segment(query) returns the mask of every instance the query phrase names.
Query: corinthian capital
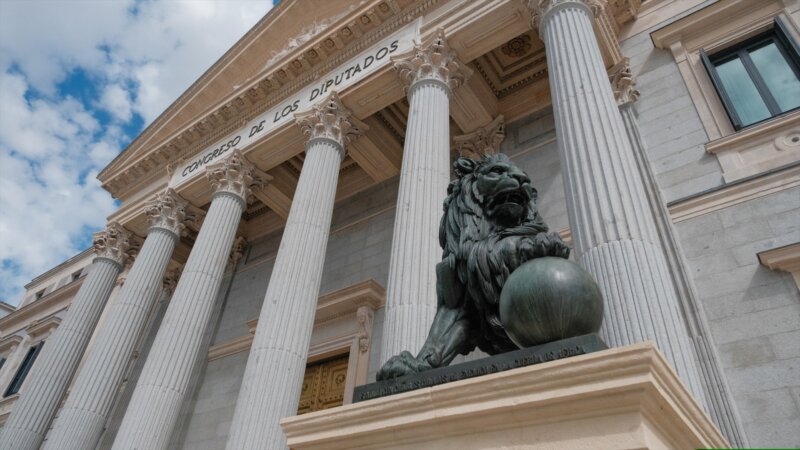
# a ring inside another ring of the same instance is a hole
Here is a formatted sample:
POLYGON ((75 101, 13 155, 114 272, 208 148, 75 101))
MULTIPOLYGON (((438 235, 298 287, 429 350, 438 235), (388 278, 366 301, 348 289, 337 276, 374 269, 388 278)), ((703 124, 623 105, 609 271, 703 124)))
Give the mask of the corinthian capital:
POLYGON ((599 7, 600 8, 605 4, 605 0, 525 0, 531 13, 531 20, 530 24, 532 28, 536 30, 541 34, 541 25, 545 16, 559 8, 566 7, 571 5, 581 7, 586 9, 592 13, 592 15, 596 15, 599 7))
POLYGON ((117 222, 110 222, 105 229, 93 235, 93 243, 94 251, 97 257, 111 260, 117 263, 122 267, 128 259, 132 244, 133 235, 124 228, 117 222))
POLYGON ((439 29, 437 33, 421 44, 416 45, 406 53, 400 54, 392 58, 394 68, 410 90, 415 83, 425 80, 434 80, 442 83, 452 91, 464 83, 467 78, 472 74, 472 70, 458 60, 456 52, 450 48, 446 40, 443 29, 439 29))
POLYGON ((629 62, 629 58, 625 58, 609 70, 609 80, 611 84, 617 104, 621 106, 627 103, 632 103, 636 101, 640 95, 639 91, 635 89, 636 83, 629 62))
POLYGON ((189 212, 189 204, 179 196, 172 188, 168 188, 166 191, 158 194, 146 204, 144 210, 150 229, 159 228, 167 231, 178 237, 185 231, 186 221, 192 219, 192 213, 189 212))
POLYGON ((211 183, 214 194, 223 193, 233 194, 239 198, 244 202, 248 202, 254 189, 259 189, 266 183, 271 181, 272 177, 264 173, 258 169, 242 156, 240 151, 234 150, 230 156, 224 160, 206 166, 206 174, 209 181, 211 183))
POLYGON ((323 102, 314 106, 308 111, 295 115, 296 121, 310 142, 317 139, 322 139, 332 141, 339 145, 344 150, 346 144, 354 140, 365 132, 369 127, 354 117, 349 109, 342 104, 336 92, 332 92, 330 96, 323 102))
POLYGON ((461 156, 467 156, 474 159, 479 158, 484 155, 490 155, 498 152, 501 144, 505 137, 505 131, 504 116, 499 114, 491 123, 468 134, 456 136, 454 138, 455 147, 461 156))

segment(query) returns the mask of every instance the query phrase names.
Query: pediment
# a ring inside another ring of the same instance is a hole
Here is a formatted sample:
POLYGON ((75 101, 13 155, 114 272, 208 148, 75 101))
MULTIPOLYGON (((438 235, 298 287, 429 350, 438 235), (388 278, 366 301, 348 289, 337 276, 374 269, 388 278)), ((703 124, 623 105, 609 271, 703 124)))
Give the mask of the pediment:
POLYGON ((397 4, 412 3, 404 0, 285 0, 271 10, 149 126, 113 161, 98 176, 104 187, 119 199, 119 190, 112 181, 136 165, 129 178, 141 177, 151 170, 170 161, 181 148, 213 129, 224 128, 227 120, 236 118, 269 95, 271 90, 277 89, 332 54, 348 45, 347 34, 355 41, 372 22, 375 26, 403 8, 397 4), (332 39, 326 39, 310 49, 302 49, 310 41, 329 34, 332 28, 338 28, 340 32, 332 39), (203 117, 209 117, 203 122, 197 123, 203 117), (172 143, 171 147, 165 148, 166 143, 172 143), (351 16, 356 19, 348 21, 351 16))

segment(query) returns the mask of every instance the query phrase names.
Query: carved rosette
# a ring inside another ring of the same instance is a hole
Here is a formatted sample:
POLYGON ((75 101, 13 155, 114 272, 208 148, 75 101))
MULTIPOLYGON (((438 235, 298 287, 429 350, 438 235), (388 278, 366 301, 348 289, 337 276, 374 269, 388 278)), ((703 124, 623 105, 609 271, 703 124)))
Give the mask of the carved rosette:
POLYGON ((629 62, 629 58, 625 57, 621 62, 617 64, 609 70, 609 78, 616 101, 619 106, 629 103, 634 103, 640 95, 639 91, 635 89, 636 83, 629 62))
POLYGON ((94 251, 97 257, 111 260, 123 267, 130 256, 129 252, 132 248, 133 235, 129 232, 119 223, 114 221, 109 223, 105 229, 93 235, 93 243, 94 251))
POLYGON ((172 188, 168 188, 166 191, 158 194, 145 205, 144 211, 150 228, 158 228, 163 229, 179 237, 185 232, 187 220, 193 220, 193 214, 189 212, 189 204, 179 196, 172 188))
POLYGON ((368 130, 368 126, 354 117, 349 109, 342 104, 336 92, 332 92, 330 96, 323 102, 314 106, 308 111, 295 115, 296 121, 308 139, 307 145, 313 141, 320 139, 332 141, 342 148, 342 159, 347 144, 363 134, 368 130))
POLYGON ((475 159, 485 155, 491 155, 498 152, 501 144, 505 137, 505 130, 504 115, 499 115, 490 123, 483 127, 478 129, 471 133, 454 137, 455 148, 459 155, 475 159))
POLYGON ((254 189, 259 189, 266 183, 272 179, 272 177, 262 172, 244 158, 239 150, 234 150, 230 156, 224 160, 206 166, 206 174, 208 179, 211 184, 214 195, 221 193, 226 193, 231 194, 239 198, 245 202, 249 202, 254 189))
POLYGON ((394 68, 405 83, 409 92, 418 81, 433 80, 441 83, 449 88, 448 93, 462 85, 472 73, 471 69, 458 60, 456 52, 450 48, 446 40, 443 29, 439 29, 437 33, 421 44, 416 45, 406 53, 400 54, 392 58, 394 68))

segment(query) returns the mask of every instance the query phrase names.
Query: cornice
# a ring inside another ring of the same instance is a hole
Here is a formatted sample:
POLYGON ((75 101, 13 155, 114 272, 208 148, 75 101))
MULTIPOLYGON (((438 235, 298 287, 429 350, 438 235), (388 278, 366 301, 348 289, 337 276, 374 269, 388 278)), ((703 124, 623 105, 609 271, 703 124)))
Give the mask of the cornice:
POLYGON ((61 318, 55 316, 55 312, 47 317, 35 320, 29 325, 25 329, 28 335, 33 339, 43 336, 46 338, 53 330, 59 326, 61 322, 61 318))
POLYGON ((16 348, 23 341, 23 337, 19 335, 15 334, 14 335, 10 335, 0 339, 0 355, 4 355, 7 357, 11 350, 16 348))
MULTIPOLYGON (((409 23, 440 0, 425 0, 413 2, 404 11, 398 4, 400 0, 376 0, 371 3, 334 23, 323 33, 299 46, 275 64, 253 78, 251 82, 238 88, 236 92, 215 106, 198 115, 196 120, 153 146, 128 167, 120 167, 115 171, 113 166, 124 160, 115 160, 101 172, 98 178, 106 189, 116 198, 124 197, 130 187, 154 169, 175 164, 224 136, 293 93, 392 32, 409 23), (380 20, 379 26, 371 26, 372 21, 380 20), (313 61, 312 54, 318 61, 313 61)), ((123 153, 137 151, 141 149, 130 146, 123 153)))
MULTIPOLYGON (((370 279, 319 297, 314 322, 316 326, 332 320, 350 315, 361 325, 366 322, 366 318, 362 320, 361 316, 365 315, 363 307, 373 310, 383 307, 385 302, 385 289, 374 280, 370 279)), ((207 358, 210 361, 248 350, 251 346, 258 322, 258 318, 245 322, 249 333, 214 345, 209 348, 207 358)), ((365 336, 359 335, 359 339, 365 336)), ((348 335, 346 339, 352 339, 348 335)))
POLYGON ((35 285, 45 279, 60 271, 64 268, 78 261, 83 258, 87 257, 91 257, 93 254, 93 247, 90 247, 72 257, 49 270, 39 275, 30 282, 23 287, 28 290, 35 285))
POLYGON ((0 318, 0 330, 5 334, 10 334, 23 329, 33 321, 43 317, 49 310, 50 314, 57 312, 52 309, 60 310, 69 306, 79 288, 82 284, 85 277, 82 277, 77 280, 71 282, 44 296, 40 299, 30 303, 18 309, 12 313, 0 318))

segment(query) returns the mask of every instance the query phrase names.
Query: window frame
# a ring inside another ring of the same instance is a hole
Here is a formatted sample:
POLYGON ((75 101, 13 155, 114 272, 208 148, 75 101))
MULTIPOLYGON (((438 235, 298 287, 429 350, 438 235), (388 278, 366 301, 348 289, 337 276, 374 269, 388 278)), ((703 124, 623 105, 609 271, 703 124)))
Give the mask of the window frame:
POLYGON ((3 395, 4 398, 18 393, 22 386, 37 358, 45 342, 41 341, 29 348, 29 349, 11 381, 5 391, 3 395))
POLYGON ((796 76, 800 79, 800 48, 788 32, 780 17, 775 17, 773 25, 771 29, 711 55, 701 48, 699 52, 700 58, 722 103, 724 109, 735 131, 739 131, 766 121, 799 110, 800 106, 786 111, 781 111, 778 104, 749 55, 750 51, 767 45, 771 42, 775 42, 777 49, 787 61, 796 76), (728 93, 723 85, 716 69, 718 65, 737 58, 740 60, 771 115, 764 119, 744 126, 728 93))

